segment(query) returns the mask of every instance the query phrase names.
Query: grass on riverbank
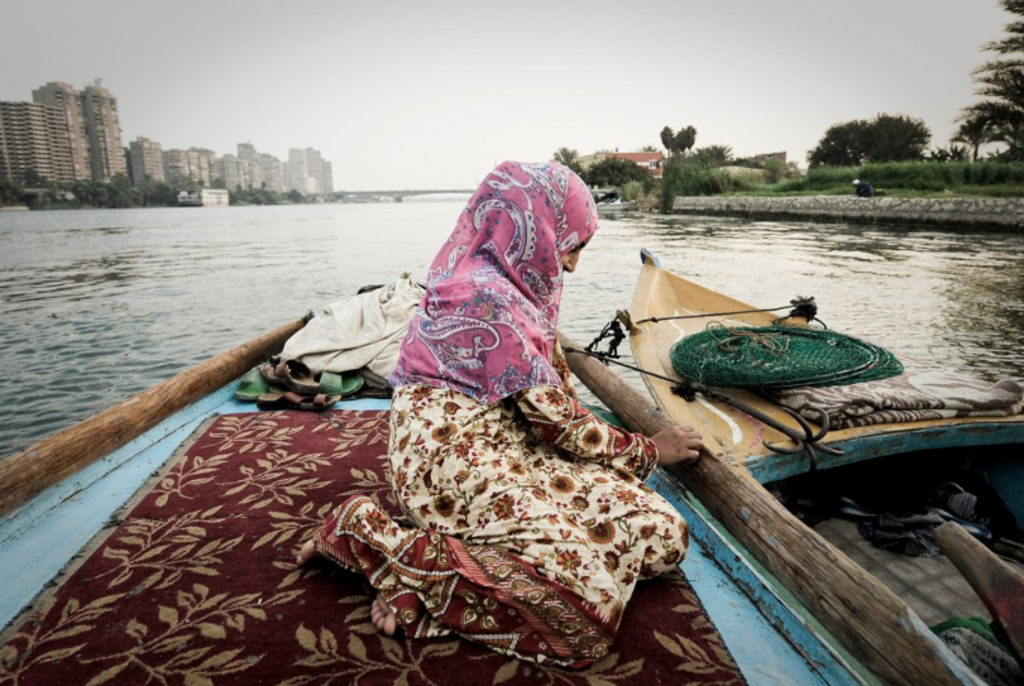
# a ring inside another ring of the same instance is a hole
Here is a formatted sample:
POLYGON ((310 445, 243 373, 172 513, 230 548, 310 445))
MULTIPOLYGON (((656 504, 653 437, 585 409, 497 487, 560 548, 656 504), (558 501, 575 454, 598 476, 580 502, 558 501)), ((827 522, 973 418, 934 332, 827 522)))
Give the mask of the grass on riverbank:
POLYGON ((857 167, 819 167, 811 169, 804 175, 771 183, 759 183, 748 177, 735 176, 719 168, 706 169, 686 159, 670 161, 665 168, 661 198, 662 210, 667 212, 676 196, 718 195, 767 196, 853 195, 852 179, 866 180, 887 197, 954 197, 958 196, 1003 198, 1024 197, 1024 164, 993 161, 965 162, 914 162, 867 164, 857 167))
POLYGON ((957 195, 1000 197, 1024 197, 1024 163, 982 162, 914 162, 869 164, 858 167, 821 167, 810 169, 806 175, 763 187, 770 194, 838 194, 845 195, 851 193, 851 181, 856 178, 866 180, 888 196, 905 197, 925 197, 957 195))
MULTIPOLYGON (((919 190, 881 186, 877 188, 884 197, 909 198, 958 197, 1017 198, 1024 197, 1024 188, 1018 185, 994 185, 992 186, 963 186, 943 189, 942 191, 928 190, 919 190)), ((829 195, 834 196, 853 196, 852 184, 845 184, 840 187, 807 190, 777 189, 767 186, 756 189, 725 194, 731 196, 788 197, 829 195)))

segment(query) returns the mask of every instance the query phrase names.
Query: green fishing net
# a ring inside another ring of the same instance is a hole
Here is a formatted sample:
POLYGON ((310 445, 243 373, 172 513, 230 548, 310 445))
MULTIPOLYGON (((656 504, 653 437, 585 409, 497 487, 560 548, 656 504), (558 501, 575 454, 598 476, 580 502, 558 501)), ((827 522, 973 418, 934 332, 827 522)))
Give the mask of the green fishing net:
POLYGON ((704 385, 737 388, 778 389, 805 386, 833 386, 885 379, 902 373, 903 367, 897 358, 884 349, 849 336, 825 329, 787 326, 735 327, 712 325, 703 331, 686 337, 675 343, 670 350, 670 357, 674 370, 688 380, 704 385))

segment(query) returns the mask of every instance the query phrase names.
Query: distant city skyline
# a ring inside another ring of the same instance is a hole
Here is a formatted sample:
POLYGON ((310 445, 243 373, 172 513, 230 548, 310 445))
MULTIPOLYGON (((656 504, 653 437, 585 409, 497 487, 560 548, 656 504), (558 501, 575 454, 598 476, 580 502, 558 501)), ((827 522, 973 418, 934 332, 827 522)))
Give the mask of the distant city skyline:
POLYGON ((289 148, 287 165, 272 154, 259 153, 251 142, 237 143, 237 155, 200 148, 163 150, 160 142, 141 136, 124 144, 116 97, 96 79, 79 90, 66 82, 52 81, 32 90, 32 101, 0 101, 0 178, 22 179, 31 174, 44 181, 69 182, 83 179, 108 181, 125 174, 132 183, 190 180, 201 186, 223 185, 227 189, 264 189, 276 192, 297 191, 307 195, 333 192, 332 164, 313 148, 289 148))
POLYGON ((697 129, 696 147, 727 145, 737 157, 781 151, 801 165, 830 125, 885 113, 921 118, 932 132, 931 148, 947 146, 962 108, 978 101, 970 72, 992 57, 981 46, 1004 35, 1004 26, 1015 19, 994 0, 959 2, 862 0, 856 4, 813 0, 651 1, 629 3, 545 3, 523 0, 514 9, 456 0, 409 4, 309 0, 288 6, 266 0, 207 2, 184 0, 162 5, 121 0, 38 0, 6 6, 0 34, 0 101, 24 100, 39 84, 62 80, 80 89, 96 77, 118 97, 125 144, 140 137, 160 142, 164 149, 204 148, 231 155, 240 141, 286 161, 289 149, 315 148, 332 163, 336 190, 471 188, 502 159, 545 160, 563 146, 587 155, 602 150, 635 151, 646 145, 660 146, 659 130, 692 125, 697 129))

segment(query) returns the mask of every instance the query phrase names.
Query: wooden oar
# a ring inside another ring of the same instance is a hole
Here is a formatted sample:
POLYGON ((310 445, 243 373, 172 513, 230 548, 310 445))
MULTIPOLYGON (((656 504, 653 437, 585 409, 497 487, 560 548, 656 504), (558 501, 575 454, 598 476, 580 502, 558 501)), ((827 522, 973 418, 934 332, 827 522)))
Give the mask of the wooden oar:
MULTIPOLYGON (((886 682, 910 686, 983 683, 951 654, 913 611, 881 583, 791 514, 757 482, 704 451, 696 464, 668 469, 771 573, 775 575, 854 656, 886 682)), ((581 354, 566 355, 573 373, 632 430, 652 435, 675 423, 653 403, 595 359, 581 354)), ((560 338, 563 348, 579 348, 561 333, 560 338)))
POLYGON ((44 439, 22 451, 0 460, 0 516, 4 515, 39 493, 137 437, 174 413, 239 377, 255 365, 279 350, 288 338, 304 326, 305 319, 298 319, 181 373, 105 411, 44 439))
POLYGON ((948 522, 936 528, 934 534, 935 539, 942 551, 957 568, 979 596, 991 614, 993 622, 1001 628, 1009 640, 1010 646, 1019 664, 1024 668, 1024 576, 1005 563, 956 523, 948 522))

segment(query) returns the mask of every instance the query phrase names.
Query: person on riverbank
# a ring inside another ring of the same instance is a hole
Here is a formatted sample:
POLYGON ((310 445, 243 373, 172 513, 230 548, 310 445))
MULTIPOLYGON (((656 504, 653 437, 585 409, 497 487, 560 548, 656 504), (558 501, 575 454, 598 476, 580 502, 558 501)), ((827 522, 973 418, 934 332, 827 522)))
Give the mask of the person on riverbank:
POLYGON ((592 193, 578 176, 560 164, 505 162, 490 173, 470 201, 428 272, 426 293, 404 341, 394 373, 389 452, 393 485, 409 522, 396 522, 366 496, 354 496, 336 507, 314 539, 303 546, 297 562, 304 565, 319 554, 367 577, 378 593, 371 607, 371 619, 388 636, 402 629, 410 638, 457 634, 507 655, 581 669, 606 655, 614 641, 624 609, 638 581, 674 569, 687 553, 689 529, 680 514, 643 482, 657 464, 696 461, 702 438, 693 428, 673 427, 650 438, 608 425, 580 405, 555 335, 564 273, 574 272, 582 251, 598 228, 592 193))
POLYGON ((858 197, 864 197, 866 198, 875 196, 875 191, 872 185, 865 181, 858 179, 854 179, 852 183, 855 187, 855 192, 858 197))

